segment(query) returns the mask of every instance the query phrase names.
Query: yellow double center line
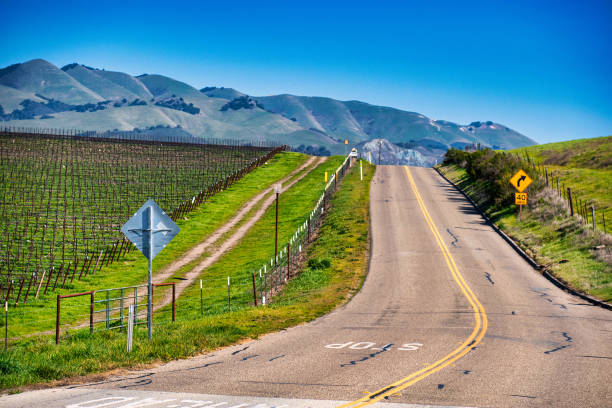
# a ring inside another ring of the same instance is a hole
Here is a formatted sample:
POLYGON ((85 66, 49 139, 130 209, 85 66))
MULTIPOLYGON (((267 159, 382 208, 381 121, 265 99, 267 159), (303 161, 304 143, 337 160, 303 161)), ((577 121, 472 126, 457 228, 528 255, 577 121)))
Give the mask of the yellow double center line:
POLYGON ((443 241, 430 215, 418 190, 408 167, 405 167, 405 171, 421 211, 437 243, 441 250, 453 278, 472 307, 475 321, 475 326, 470 336, 458 347, 450 353, 434 363, 399 380, 367 395, 357 400, 340 406, 340 408, 356 408, 375 403, 408 387, 451 364, 465 355, 481 341, 485 334, 488 326, 488 321, 484 308, 467 284, 458 269, 452 256, 443 241))

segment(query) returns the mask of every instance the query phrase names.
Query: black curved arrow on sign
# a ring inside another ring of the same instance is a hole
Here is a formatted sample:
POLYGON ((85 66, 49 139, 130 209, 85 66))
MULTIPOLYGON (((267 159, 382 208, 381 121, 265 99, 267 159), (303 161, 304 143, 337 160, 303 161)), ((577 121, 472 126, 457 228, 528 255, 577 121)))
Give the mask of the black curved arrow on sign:
POLYGON ((526 178, 526 176, 524 175, 520 177, 517 182, 517 187, 520 187, 521 181, 524 181, 526 178))

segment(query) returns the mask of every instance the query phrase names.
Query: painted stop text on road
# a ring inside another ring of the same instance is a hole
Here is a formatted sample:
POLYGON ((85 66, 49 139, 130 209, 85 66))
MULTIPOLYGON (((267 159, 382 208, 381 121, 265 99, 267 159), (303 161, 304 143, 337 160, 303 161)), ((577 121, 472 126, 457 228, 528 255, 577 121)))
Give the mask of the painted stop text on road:
POLYGON ((394 347, 394 343, 387 343, 380 347, 376 347, 377 343, 364 341, 358 342, 349 341, 344 343, 334 343, 325 345, 324 347, 330 349, 336 349, 359 350, 387 350, 396 349, 399 351, 415 351, 424 345, 419 343, 401 343, 398 347, 394 347))

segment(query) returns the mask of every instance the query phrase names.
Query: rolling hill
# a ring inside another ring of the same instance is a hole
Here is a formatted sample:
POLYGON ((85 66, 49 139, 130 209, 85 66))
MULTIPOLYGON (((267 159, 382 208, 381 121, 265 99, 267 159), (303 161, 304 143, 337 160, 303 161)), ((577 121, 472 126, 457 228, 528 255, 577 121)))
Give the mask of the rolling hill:
POLYGON ((533 140, 500 124, 489 122, 474 122, 469 125, 461 125, 442 120, 432 120, 418 113, 368 104, 360 101, 340 101, 329 98, 288 95, 253 97, 231 88, 207 87, 199 90, 185 83, 163 75, 145 74, 135 77, 125 73, 104 70, 73 63, 60 69, 45 60, 38 59, 0 69, 0 118, 3 126, 76 129, 105 131, 112 130, 130 131, 138 129, 169 127, 178 128, 197 137, 226 138, 242 140, 266 140, 289 145, 310 151, 340 154, 344 152, 343 140, 348 139, 351 146, 381 138, 398 146, 388 148, 396 153, 392 157, 409 157, 416 162, 429 164, 438 160, 448 147, 476 143, 499 149, 509 149, 536 144, 533 140), (419 156, 401 149, 417 152, 419 156))
POLYGON ((355 146, 363 158, 375 164, 382 163, 392 165, 406 165, 424 167, 429 167, 437 164, 435 160, 428 159, 427 155, 413 149, 402 148, 392 143, 385 139, 373 139, 359 143, 355 146))
POLYGON ((118 85, 99 74, 100 71, 89 68, 82 65, 74 64, 70 64, 70 65, 63 67, 62 70, 79 82, 102 97, 106 100, 111 99, 116 99, 127 98, 132 100, 138 97, 140 97, 122 86, 118 85))
POLYGON ((66 103, 76 104, 91 103, 102 101, 102 97, 82 84, 72 77, 50 63, 41 59, 37 59, 20 64, 15 64, 0 70, 0 84, 22 91, 43 95, 48 98, 54 98, 66 103))
POLYGON ((305 127, 321 131, 340 140, 347 138, 359 142, 378 137, 384 138, 393 143, 404 143, 427 139, 437 141, 449 147, 456 143, 462 144, 479 143, 498 149, 509 149, 534 144, 536 143, 525 136, 502 125, 491 122, 477 122, 464 126, 447 121, 430 119, 421 114, 392 108, 372 105, 358 101, 350 101, 344 102, 322 97, 303 97, 291 95, 279 95, 267 97, 256 97, 266 109, 297 121, 305 127))

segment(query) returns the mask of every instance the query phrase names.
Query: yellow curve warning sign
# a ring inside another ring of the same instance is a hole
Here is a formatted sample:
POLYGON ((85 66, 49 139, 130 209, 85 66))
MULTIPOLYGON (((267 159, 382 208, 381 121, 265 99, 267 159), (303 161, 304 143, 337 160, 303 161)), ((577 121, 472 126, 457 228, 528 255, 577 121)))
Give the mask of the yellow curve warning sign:
POLYGON ((521 169, 510 179, 510 183, 521 193, 531 184, 533 180, 521 169))
POLYGON ((515 204, 518 205, 527 205, 527 193, 515 193, 515 204))

